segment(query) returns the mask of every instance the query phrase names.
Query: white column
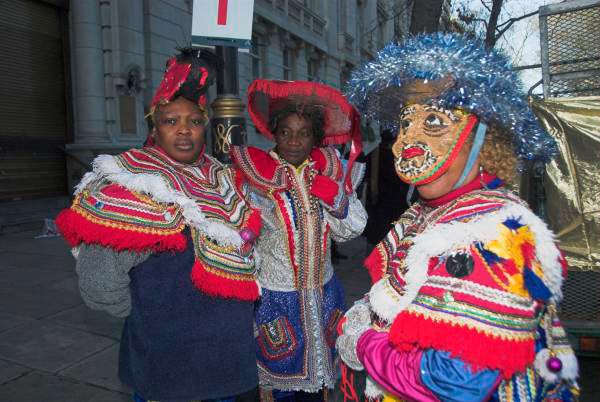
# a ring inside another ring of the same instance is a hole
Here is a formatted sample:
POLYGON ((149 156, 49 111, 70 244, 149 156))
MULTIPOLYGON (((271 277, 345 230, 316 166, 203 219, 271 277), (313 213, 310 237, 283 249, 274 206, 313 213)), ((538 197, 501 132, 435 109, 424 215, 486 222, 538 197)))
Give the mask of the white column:
POLYGON ((72 46, 74 102, 75 117, 74 128, 74 143, 79 144, 96 144, 109 143, 110 139, 106 130, 106 119, 102 35, 100 20, 100 8, 98 0, 78 0, 71 2, 71 30, 72 46))

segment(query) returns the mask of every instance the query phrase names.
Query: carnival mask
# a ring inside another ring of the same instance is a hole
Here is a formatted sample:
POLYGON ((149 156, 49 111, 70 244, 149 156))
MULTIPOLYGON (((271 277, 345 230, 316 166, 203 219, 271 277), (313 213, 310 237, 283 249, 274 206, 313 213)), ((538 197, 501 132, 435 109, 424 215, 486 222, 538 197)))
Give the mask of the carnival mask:
POLYGON ((446 110, 438 106, 415 104, 403 108, 400 114, 400 127, 398 137, 392 149, 395 157, 395 169, 401 180, 409 184, 418 185, 426 184, 435 180, 447 170, 458 154, 477 121, 476 116, 457 110, 446 110))

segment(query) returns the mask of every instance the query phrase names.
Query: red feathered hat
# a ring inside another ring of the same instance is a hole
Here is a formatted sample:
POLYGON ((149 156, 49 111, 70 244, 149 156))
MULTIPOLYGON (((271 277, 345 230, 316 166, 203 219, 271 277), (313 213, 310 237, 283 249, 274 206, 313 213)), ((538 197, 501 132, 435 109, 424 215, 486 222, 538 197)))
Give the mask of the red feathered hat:
MULTIPOLYGON (((269 124, 274 112, 293 105, 297 111, 317 107, 323 111, 324 121, 322 145, 328 145, 343 144, 352 140, 352 144, 347 172, 351 171, 353 163, 362 150, 362 145, 360 131, 360 118, 357 111, 337 89, 321 83, 305 81, 287 81, 258 79, 252 82, 248 89, 248 108, 249 114, 255 126, 263 136, 274 141, 274 135, 271 131, 269 124)), ((350 179, 350 174, 346 176, 346 190, 351 192, 350 179)))
MULTIPOLYGON (((205 49, 191 47, 179 49, 180 53, 168 59, 166 65, 166 70, 161 82, 150 104, 150 110, 146 117, 152 119, 157 106, 166 104, 179 96, 181 96, 197 104, 200 108, 206 120, 208 120, 208 113, 206 110, 206 92, 214 80, 217 70, 222 68, 222 60, 213 53, 205 49)), ((147 146, 153 146, 154 142, 149 131, 145 144, 147 146)))
POLYGON ((205 94, 213 80, 217 70, 221 67, 222 62, 215 54, 205 49, 195 48, 181 48, 179 54, 172 57, 167 61, 165 74, 151 102, 150 107, 152 112, 157 105, 164 104, 169 102, 178 96, 182 96, 204 108, 206 103, 206 96, 205 94))

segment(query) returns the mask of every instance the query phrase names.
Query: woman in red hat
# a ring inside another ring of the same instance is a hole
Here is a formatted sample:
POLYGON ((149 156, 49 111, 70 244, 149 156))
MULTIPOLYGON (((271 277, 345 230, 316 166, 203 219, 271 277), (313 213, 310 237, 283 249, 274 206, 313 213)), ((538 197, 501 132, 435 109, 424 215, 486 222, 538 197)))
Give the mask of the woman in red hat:
POLYGON ((243 241, 259 231, 260 217, 248 205, 234 183, 230 170, 204 153, 205 129, 208 120, 204 95, 215 67, 206 61, 210 54, 188 48, 168 61, 165 75, 152 102, 150 115, 153 125, 146 146, 116 155, 101 155, 93 161, 93 171, 85 175, 77 189, 73 205, 58 216, 57 223, 65 238, 77 252, 77 269, 81 294, 88 307, 126 318, 121 340, 118 377, 135 391, 135 401, 185 402, 200 400, 254 401, 258 383, 253 334, 253 307, 258 294, 251 243, 243 241))
POLYGON ((261 390, 266 398, 270 392, 275 400, 302 401, 324 400, 324 389, 334 387, 336 376, 335 354, 336 326, 344 310, 343 292, 333 272, 330 254, 331 240, 344 241, 358 236, 366 224, 366 214, 354 191, 362 177, 362 171, 352 163, 360 151, 360 139, 358 117, 355 110, 337 90, 319 83, 257 80, 250 85, 248 92, 249 113, 258 131, 277 145, 269 152, 251 147, 233 147, 232 154, 240 185, 249 189, 248 201, 261 211, 263 230, 256 243, 261 298, 255 312, 258 365, 261 390), (346 168, 335 150, 327 145, 344 143, 353 139, 351 157, 346 168))

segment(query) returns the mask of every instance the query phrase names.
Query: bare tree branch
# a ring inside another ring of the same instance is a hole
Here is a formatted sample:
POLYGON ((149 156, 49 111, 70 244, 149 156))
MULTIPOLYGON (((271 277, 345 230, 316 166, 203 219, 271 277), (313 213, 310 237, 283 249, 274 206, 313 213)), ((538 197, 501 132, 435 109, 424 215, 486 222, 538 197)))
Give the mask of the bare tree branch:
POLYGON ((500 37, 516 22, 521 20, 532 16, 538 13, 538 10, 537 10, 530 13, 517 17, 508 19, 508 20, 498 25, 497 25, 496 29, 497 31, 496 36, 496 40, 500 37), (497 29, 500 28, 502 29, 497 29))
POLYGON ((535 10, 527 14, 522 15, 518 17, 513 17, 499 24, 498 23, 498 28, 500 28, 507 24, 511 24, 518 21, 529 17, 534 15, 538 13, 539 10, 535 10))
POLYGON ((492 10, 491 10, 489 6, 484 0, 480 0, 481 3, 483 7, 487 9, 487 11, 491 13, 492 10))
POLYGON ((474 22, 478 22, 483 23, 487 30, 487 25, 488 21, 485 19, 477 17, 473 13, 467 14, 459 10, 458 14, 458 18, 463 22, 468 25, 472 25, 474 22))

